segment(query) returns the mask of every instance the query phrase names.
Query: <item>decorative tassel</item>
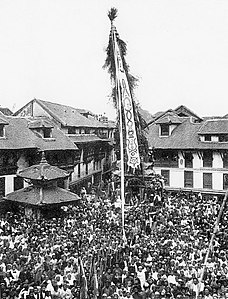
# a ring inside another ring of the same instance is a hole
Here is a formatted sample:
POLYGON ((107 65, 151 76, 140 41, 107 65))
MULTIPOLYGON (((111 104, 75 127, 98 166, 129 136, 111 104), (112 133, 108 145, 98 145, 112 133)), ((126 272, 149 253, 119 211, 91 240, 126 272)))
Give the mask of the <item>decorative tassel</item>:
MULTIPOLYGON (((129 66, 126 61, 125 57, 127 53, 127 45, 124 41, 120 39, 118 33, 116 33, 116 39, 119 46, 124 70, 125 70, 128 81, 130 91, 133 101, 134 112, 135 118, 135 124, 137 132, 138 137, 139 149, 140 155, 145 156, 148 154, 148 142, 145 133, 144 129, 146 128, 147 124, 142 116, 139 111, 139 104, 135 102, 134 95, 134 90, 138 85, 138 79, 129 72, 129 66)), ((115 61, 112 40, 112 36, 110 33, 108 46, 106 49, 106 54, 107 54, 103 68, 108 70, 110 77, 112 85, 112 89, 110 97, 111 101, 112 99, 113 104, 116 109, 118 108, 116 94, 117 96, 117 88, 115 84, 115 74, 116 76, 115 61)), ((108 16, 111 22, 117 17, 117 12, 118 12, 116 8, 111 8, 109 12, 108 11, 108 16)), ((114 28, 112 27, 111 31, 114 28)), ((123 119, 124 121, 124 116, 123 119)))
POLYGON ((111 22, 113 22, 113 21, 117 16, 117 12, 119 11, 115 8, 111 8, 109 12, 108 11, 108 16, 111 22))

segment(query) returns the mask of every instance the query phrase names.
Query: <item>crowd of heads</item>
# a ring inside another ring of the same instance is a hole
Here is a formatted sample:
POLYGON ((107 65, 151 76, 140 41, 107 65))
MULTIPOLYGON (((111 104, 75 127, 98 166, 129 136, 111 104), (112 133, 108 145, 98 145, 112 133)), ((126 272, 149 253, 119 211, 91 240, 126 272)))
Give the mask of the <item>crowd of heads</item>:
POLYGON ((28 299, 89 298, 120 299, 133 298, 153 298, 157 299, 174 298, 203 298, 207 299, 228 298, 228 210, 226 204, 209 252, 208 249, 222 202, 223 197, 203 196, 199 194, 186 194, 181 191, 177 194, 149 192, 140 200, 134 201, 125 209, 125 227, 123 232, 120 208, 115 203, 109 187, 108 195, 100 197, 95 194, 84 194, 80 205, 64 207, 61 215, 52 218, 28 219, 21 213, 8 212, 0 218, 0 298, 28 299))

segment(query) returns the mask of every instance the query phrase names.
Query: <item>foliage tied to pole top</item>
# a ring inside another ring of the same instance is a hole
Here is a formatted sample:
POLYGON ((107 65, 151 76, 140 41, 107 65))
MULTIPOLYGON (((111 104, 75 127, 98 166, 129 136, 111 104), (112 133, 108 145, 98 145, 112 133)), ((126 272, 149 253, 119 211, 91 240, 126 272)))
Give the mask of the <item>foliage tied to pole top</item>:
MULTIPOLYGON (((127 78, 132 99, 135 119, 135 124, 138 138, 139 150, 141 156, 147 156, 148 152, 148 143, 147 139, 145 135, 145 130, 147 124, 143 117, 139 111, 139 104, 135 103, 134 90, 138 85, 138 79, 129 72, 129 66, 127 63, 125 58, 127 53, 127 44, 120 38, 118 33, 116 33, 116 39, 120 50, 120 54, 122 59, 123 65, 127 78)), ((114 106, 117 110, 118 105, 117 92, 117 88, 115 80, 116 69, 115 64, 115 60, 112 41, 112 37, 110 32, 109 39, 109 43, 106 49, 106 54, 107 54, 105 62, 103 68, 107 69, 112 83, 111 99, 112 99, 114 106)), ((118 12, 116 8, 111 8, 109 12, 107 13, 112 25, 116 17, 118 12)), ((119 137, 120 136, 116 136, 118 141, 119 137)), ((124 118, 122 114, 122 118, 124 122, 124 118)), ((119 122, 119 115, 117 119, 119 122)), ((119 142, 116 143, 119 144, 119 142)))

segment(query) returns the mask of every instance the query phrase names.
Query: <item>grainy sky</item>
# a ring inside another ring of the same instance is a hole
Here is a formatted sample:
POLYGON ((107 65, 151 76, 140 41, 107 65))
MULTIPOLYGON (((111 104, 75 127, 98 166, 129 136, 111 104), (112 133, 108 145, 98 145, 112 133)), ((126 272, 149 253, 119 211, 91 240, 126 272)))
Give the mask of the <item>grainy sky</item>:
POLYGON ((139 85, 136 91, 136 97, 142 107, 153 113, 176 107, 182 104, 187 106, 201 116, 214 115, 225 115, 228 111, 228 0, 222 0, 112 0, 0 0, 0 105, 9 107, 15 111, 32 99, 37 98, 64 104, 80 108, 86 108, 96 113, 105 113, 113 119, 116 113, 108 99, 111 89, 109 77, 106 70, 102 69, 106 55, 105 50, 107 45, 110 28, 110 22, 107 16, 108 10, 112 7, 118 8, 118 16, 115 23, 121 38, 127 42, 128 52, 126 59, 130 67, 131 73, 139 78, 139 85))

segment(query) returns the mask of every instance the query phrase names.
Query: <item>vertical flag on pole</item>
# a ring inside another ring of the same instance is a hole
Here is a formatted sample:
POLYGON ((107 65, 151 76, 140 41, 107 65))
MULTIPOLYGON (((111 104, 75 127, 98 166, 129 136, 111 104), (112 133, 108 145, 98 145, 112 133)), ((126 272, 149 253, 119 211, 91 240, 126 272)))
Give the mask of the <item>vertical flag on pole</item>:
POLYGON ((111 21, 111 28, 109 50, 108 60, 106 62, 106 67, 111 62, 112 67, 110 72, 112 73, 111 78, 115 78, 115 85, 116 97, 118 105, 119 119, 120 148, 121 164, 121 191, 122 213, 122 218, 123 240, 125 245, 127 241, 125 233, 124 216, 125 201, 124 160, 124 153, 123 120, 124 118, 126 137, 125 135, 126 145, 127 161, 127 165, 134 170, 140 166, 140 160, 138 142, 135 124, 134 110, 133 101, 128 79, 128 72, 125 70, 120 47, 116 29, 113 23, 118 11, 114 8, 112 8, 108 15, 111 21))
POLYGON ((114 53, 116 72, 116 82, 118 85, 120 92, 117 96, 121 97, 121 103, 123 108, 125 124, 126 136, 126 141, 127 161, 127 165, 132 168, 135 169, 140 166, 140 160, 138 142, 136 130, 135 125, 134 113, 133 102, 126 73, 124 69, 119 46, 117 41, 116 32, 116 28, 112 25, 111 31, 113 46, 114 53))

